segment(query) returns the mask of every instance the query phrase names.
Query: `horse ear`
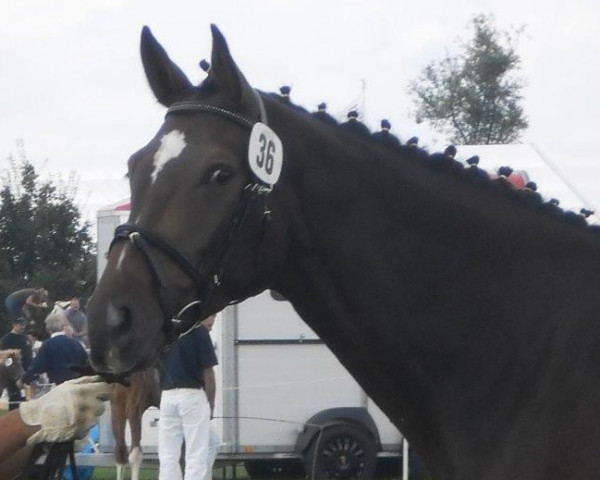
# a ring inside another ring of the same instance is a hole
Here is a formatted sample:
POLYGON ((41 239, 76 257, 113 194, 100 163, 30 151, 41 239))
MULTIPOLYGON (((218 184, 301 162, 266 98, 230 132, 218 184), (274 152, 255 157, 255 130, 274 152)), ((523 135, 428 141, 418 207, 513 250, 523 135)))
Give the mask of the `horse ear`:
POLYGON ((190 94, 193 89, 192 85, 180 68, 172 62, 163 48, 154 37, 148 27, 144 26, 142 30, 141 39, 141 53, 142 61, 147 78, 151 88, 158 101, 165 106, 169 106, 175 102, 181 100, 190 94))
POLYGON ((260 118, 260 109, 256 94, 235 63, 231 55, 225 39, 219 29, 213 24, 211 27, 213 42, 211 73, 215 82, 219 88, 234 104, 243 108, 248 111, 253 118, 260 118))

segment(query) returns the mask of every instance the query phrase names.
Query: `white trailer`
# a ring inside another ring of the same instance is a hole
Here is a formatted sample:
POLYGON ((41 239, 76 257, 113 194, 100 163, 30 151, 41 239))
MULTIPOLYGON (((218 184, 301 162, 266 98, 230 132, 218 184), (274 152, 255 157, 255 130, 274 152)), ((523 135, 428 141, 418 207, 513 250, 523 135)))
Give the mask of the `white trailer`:
MULTIPOLYGON (((394 466, 402 453, 402 436, 385 415, 367 395, 316 334, 302 321, 288 302, 272 292, 268 291, 222 311, 211 334, 219 362, 217 369, 217 393, 214 424, 222 439, 218 460, 244 462, 252 478, 274 478, 302 470, 304 465, 312 478, 344 478, 352 472, 364 469, 370 478, 378 457, 388 457, 394 466)), ((123 201, 98 211, 98 274, 105 266, 105 259, 115 227, 128 219, 129 201, 123 201)), ((149 460, 157 450, 158 411, 149 408, 144 417, 142 447, 149 460)), ((101 425, 100 450, 107 454, 112 452, 113 441, 109 418, 106 413, 101 425)))

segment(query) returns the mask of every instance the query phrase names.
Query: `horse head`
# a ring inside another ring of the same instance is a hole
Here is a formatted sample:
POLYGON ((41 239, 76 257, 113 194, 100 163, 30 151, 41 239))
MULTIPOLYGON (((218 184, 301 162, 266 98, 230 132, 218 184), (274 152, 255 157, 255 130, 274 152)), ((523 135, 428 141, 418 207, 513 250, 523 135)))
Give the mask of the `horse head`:
MULTIPOLYGON (((240 300, 260 292, 267 286, 269 275, 282 258, 285 221, 278 222, 278 230, 264 227, 269 222, 267 202, 276 201, 277 191, 255 177, 248 163, 250 137, 259 121, 265 122, 263 99, 248 83, 232 59, 225 40, 217 28, 213 26, 212 67, 206 80, 199 86, 193 86, 183 73, 170 59, 147 27, 143 28, 141 39, 141 56, 149 84, 157 100, 169 109, 163 124, 150 142, 130 157, 128 165, 132 207, 128 223, 118 228, 108 256, 107 266, 88 306, 92 362, 98 370, 122 372, 143 368, 152 364, 165 342, 188 329, 197 321, 223 308, 233 300, 240 300), (276 236, 280 240, 275 248, 273 240, 276 236)), ((258 140, 257 155, 273 155, 272 147, 258 140)))

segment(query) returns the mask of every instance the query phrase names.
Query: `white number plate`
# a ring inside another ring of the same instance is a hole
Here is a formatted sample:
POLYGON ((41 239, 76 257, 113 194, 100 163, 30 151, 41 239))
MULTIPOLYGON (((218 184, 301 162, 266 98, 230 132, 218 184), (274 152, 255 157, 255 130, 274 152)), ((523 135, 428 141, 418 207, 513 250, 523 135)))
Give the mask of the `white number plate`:
POLYGON ((248 161, 251 169, 258 177, 262 181, 272 186, 278 181, 281 172, 283 157, 283 151, 282 142, 275 132, 266 125, 259 122, 254 125, 250 137, 248 152, 248 161))

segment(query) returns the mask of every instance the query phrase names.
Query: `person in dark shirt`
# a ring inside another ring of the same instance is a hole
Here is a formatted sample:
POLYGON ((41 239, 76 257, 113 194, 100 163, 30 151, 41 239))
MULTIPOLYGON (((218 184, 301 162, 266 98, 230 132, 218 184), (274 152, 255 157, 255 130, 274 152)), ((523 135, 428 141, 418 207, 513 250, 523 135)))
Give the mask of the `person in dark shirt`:
POLYGON ((49 315, 46 321, 46 328, 51 337, 44 341, 30 367, 24 375, 22 380, 24 384, 30 384, 36 376, 42 373, 47 373, 50 382, 58 385, 68 380, 73 379, 79 376, 71 367, 76 366, 85 367, 87 363, 87 353, 80 343, 72 337, 73 329, 63 312, 57 312, 49 315))
POLYGON ((48 292, 44 289, 33 289, 29 288, 27 289, 22 289, 12 293, 6 298, 5 305, 8 310, 10 317, 14 320, 21 317, 24 317, 23 308, 24 304, 46 308, 48 299, 48 292))
POLYGON ((182 444, 185 440, 185 480, 195 479, 202 480, 211 478, 209 446, 210 434, 210 422, 213 410, 216 387, 213 367, 218 364, 208 329, 201 324, 177 340, 161 354, 159 365, 161 393, 159 431, 159 480, 169 480, 182 477, 179 462, 182 444))
MULTIPOLYGON (((12 330, 0 339, 0 350, 17 349, 21 350, 21 361, 24 369, 28 369, 31 363, 32 355, 32 350, 24 333, 25 325, 25 320, 21 317, 14 320, 12 324, 12 330)), ((10 410, 16 409, 24 399, 21 394, 21 390, 15 381, 10 381, 8 385, 9 407, 10 410)))

